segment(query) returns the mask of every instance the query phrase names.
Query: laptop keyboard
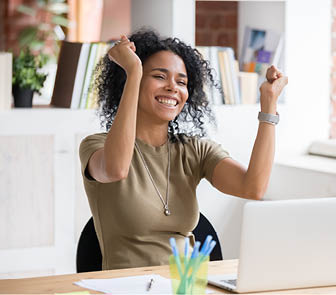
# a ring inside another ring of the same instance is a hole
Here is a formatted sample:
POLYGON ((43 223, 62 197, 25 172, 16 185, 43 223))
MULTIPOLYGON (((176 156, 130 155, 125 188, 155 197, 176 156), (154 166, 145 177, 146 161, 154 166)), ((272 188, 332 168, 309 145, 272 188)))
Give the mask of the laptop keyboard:
POLYGON ((227 280, 221 280, 221 282, 222 282, 236 286, 237 283, 237 279, 230 279, 232 280, 229 279, 227 280))

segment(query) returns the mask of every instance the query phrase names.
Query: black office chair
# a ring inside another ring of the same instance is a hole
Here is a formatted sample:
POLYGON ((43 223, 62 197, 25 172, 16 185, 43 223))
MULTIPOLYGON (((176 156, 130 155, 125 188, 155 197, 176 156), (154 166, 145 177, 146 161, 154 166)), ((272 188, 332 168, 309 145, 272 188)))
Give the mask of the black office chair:
POLYGON ((202 245, 208 235, 211 235, 216 242, 216 245, 210 255, 210 261, 223 260, 220 244, 219 239, 216 232, 214 228, 208 219, 200 212, 200 216, 199 221, 196 227, 193 231, 194 236, 196 241, 200 241, 202 245))
MULTIPOLYGON (((98 271, 102 270, 102 256, 97 236, 94 227, 93 218, 91 217, 85 226, 82 232, 78 243, 76 261, 77 273, 84 272, 98 271)), ((194 236, 196 241, 203 243, 209 233, 217 243, 210 255, 210 261, 221 260, 223 259, 220 245, 218 237, 216 232, 211 224, 207 218, 200 212, 200 216, 198 224, 193 231, 194 236)))
POLYGON ((98 271, 102 270, 102 256, 101 251, 96 233, 94 226, 93 217, 91 217, 85 226, 80 236, 79 243, 78 241, 76 260, 76 265, 77 273, 83 272, 87 272, 98 271))

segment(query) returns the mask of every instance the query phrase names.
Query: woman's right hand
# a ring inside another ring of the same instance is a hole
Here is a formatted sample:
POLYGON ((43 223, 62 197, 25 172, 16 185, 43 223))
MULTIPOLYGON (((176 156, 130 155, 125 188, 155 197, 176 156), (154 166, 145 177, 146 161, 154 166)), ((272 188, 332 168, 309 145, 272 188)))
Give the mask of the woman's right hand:
POLYGON ((117 64, 124 69, 127 75, 128 75, 135 71, 136 72, 142 74, 142 64, 140 59, 135 52, 136 48, 134 42, 132 42, 124 35, 122 35, 120 41, 116 42, 114 46, 108 51, 108 55, 109 59, 117 64))

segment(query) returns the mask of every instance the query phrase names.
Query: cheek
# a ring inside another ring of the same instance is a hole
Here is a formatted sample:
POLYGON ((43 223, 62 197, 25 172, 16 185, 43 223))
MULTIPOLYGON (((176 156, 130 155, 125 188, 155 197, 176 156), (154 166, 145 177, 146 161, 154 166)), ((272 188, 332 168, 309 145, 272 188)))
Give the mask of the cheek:
POLYGON ((189 97, 188 89, 186 88, 184 89, 183 89, 182 93, 183 101, 186 102, 189 97))
POLYGON ((148 81, 142 81, 140 85, 139 94, 139 99, 145 99, 150 97, 153 92, 153 90, 151 86, 151 83, 148 83, 148 81))

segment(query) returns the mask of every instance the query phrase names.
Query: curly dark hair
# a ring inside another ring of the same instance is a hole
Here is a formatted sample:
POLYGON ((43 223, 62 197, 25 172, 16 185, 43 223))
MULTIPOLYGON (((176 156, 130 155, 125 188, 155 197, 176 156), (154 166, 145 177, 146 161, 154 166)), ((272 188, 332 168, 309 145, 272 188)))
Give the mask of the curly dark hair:
MULTIPOLYGON (((154 30, 144 28, 130 35, 129 40, 134 42, 136 47, 136 52, 143 64, 149 57, 158 52, 164 50, 170 51, 181 57, 184 62, 187 71, 188 81, 187 85, 189 96, 180 114, 173 120, 168 123, 168 133, 175 136, 171 137, 183 139, 183 135, 189 136, 204 137, 206 134, 204 123, 208 121, 214 123, 215 119, 207 98, 203 88, 205 84, 209 84, 218 88, 212 74, 212 70, 208 61, 204 60, 199 51, 187 45, 177 38, 161 38, 154 30)), ((99 63, 96 69, 96 75, 94 83, 94 87, 98 95, 98 114, 100 118, 102 127, 108 131, 110 128, 116 115, 126 80, 126 73, 120 66, 113 62, 111 62, 106 54, 99 63)))

